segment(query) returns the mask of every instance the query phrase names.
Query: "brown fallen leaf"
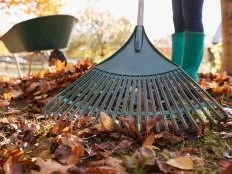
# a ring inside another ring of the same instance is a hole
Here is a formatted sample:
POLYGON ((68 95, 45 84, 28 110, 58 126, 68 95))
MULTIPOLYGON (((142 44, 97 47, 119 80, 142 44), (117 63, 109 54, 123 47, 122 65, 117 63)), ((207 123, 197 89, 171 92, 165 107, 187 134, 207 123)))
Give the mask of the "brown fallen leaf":
POLYGON ((54 160, 55 160, 61 163, 62 164, 66 165, 67 163, 68 158, 70 157, 72 152, 71 153, 71 149, 64 146, 59 146, 55 151, 54 156, 54 160))
POLYGON ((100 120, 104 128, 108 131, 112 131, 114 128, 114 124, 112 118, 110 116, 103 112, 101 112, 100 115, 100 120))
POLYGON ((109 166, 100 166, 98 167, 88 167, 88 173, 99 174, 115 174, 115 172, 114 168, 113 168, 109 166))
POLYGON ((82 157, 84 157, 85 152, 84 147, 80 146, 73 146, 71 149, 71 154, 67 161, 67 164, 70 165, 75 165, 79 162, 82 157))
POLYGON ((35 92, 32 94, 35 96, 43 94, 45 94, 50 90, 54 89, 57 85, 56 82, 52 81, 51 82, 49 81, 42 81, 39 83, 39 87, 37 87, 35 92))
POLYGON ((173 159, 169 159, 166 163, 170 165, 179 169, 186 170, 192 170, 193 168, 193 162, 190 158, 186 157, 180 157, 173 159))
POLYGON ((25 85, 23 91, 24 91, 24 95, 27 96, 31 95, 40 85, 40 83, 38 81, 34 82, 32 81, 28 81, 23 84, 25 85))
POLYGON ((4 112, 4 115, 15 115, 20 113, 22 111, 12 108, 8 107, 7 111, 4 112))
POLYGON ((143 147, 142 147, 138 149, 137 149, 132 156, 136 161, 136 167, 141 167, 147 165, 152 165, 156 164, 157 155, 156 155, 155 151, 154 151, 151 149, 143 147))
POLYGON ((58 161, 63 164, 68 165, 74 165, 78 163, 82 157, 84 157, 85 152, 84 147, 80 146, 73 146, 70 148, 63 146, 59 146, 56 150, 54 154, 54 159, 58 161))
POLYGON ((215 77, 214 81, 218 82, 227 80, 231 77, 230 76, 229 77, 226 71, 222 72, 224 73, 220 73, 215 77))
POLYGON ((142 146, 148 146, 153 144, 155 140, 155 135, 154 130, 153 132, 152 130, 143 142, 142 146))
POLYGON ((69 133, 64 133, 60 135, 61 142, 62 144, 70 147, 75 146, 82 146, 83 144, 83 140, 79 137, 73 134, 69 133))
POLYGON ((222 94, 224 91, 224 86, 220 86, 215 88, 214 87, 213 92, 216 94, 222 94))
POLYGON ((162 121, 162 117, 158 116, 158 117, 150 119, 149 120, 147 124, 146 125, 146 131, 149 132, 150 132, 150 130, 154 128, 156 124, 162 121))
POLYGON ((23 174, 23 168, 22 164, 21 164, 16 160, 10 157, 5 163, 3 167, 4 170, 6 174, 23 174))
POLYGON ((91 59, 87 58, 85 60, 84 58, 83 65, 84 65, 88 67, 89 65, 90 67, 90 60, 91 59))
POLYGON ((95 126, 93 127, 99 131, 103 132, 106 131, 110 131, 117 130, 118 128, 117 124, 116 124, 110 116, 103 112, 100 113, 100 118, 97 124, 93 125, 95 126))
POLYGON ((228 94, 232 94, 232 86, 226 85, 224 88, 224 92, 228 94))
POLYGON ((46 161, 39 157, 37 157, 36 162, 35 164, 39 166, 40 167, 40 171, 37 171, 33 170, 32 169, 31 174, 50 174, 55 173, 68 174, 67 170, 73 166, 65 166, 60 164, 55 161, 50 160, 46 160, 46 161))
POLYGON ((69 168, 68 171, 69 174, 87 174, 88 172, 89 171, 85 168, 81 168, 79 167, 76 166, 69 168))
POLYGON ((94 125, 94 128, 101 132, 107 131, 107 129, 105 129, 105 128, 101 122, 98 122, 98 123, 94 125))
POLYGON ((170 133, 166 132, 163 132, 155 135, 155 141, 156 139, 155 143, 162 144, 175 144, 182 141, 183 140, 182 137, 176 136, 170 133))
POLYGON ((3 100, 0 99, 0 108, 4 107, 9 105, 11 103, 9 101, 3 100))
POLYGON ((50 150, 44 150, 37 156, 40 157, 45 160, 46 159, 50 156, 50 150))
POLYGON ((224 159, 220 160, 219 160, 217 164, 218 164, 218 167, 221 174, 232 174, 232 162, 228 160, 222 160, 224 159))
POLYGON ((162 161, 161 161, 157 159, 156 162, 160 170, 161 171, 165 173, 169 173, 173 167, 167 164, 166 162, 162 161))
POLYGON ((205 89, 209 88, 209 84, 205 81, 199 81, 199 85, 204 89, 205 89))
POLYGON ((193 164, 193 166, 194 168, 201 167, 205 165, 204 159, 201 158, 197 156, 193 155, 189 155, 188 157, 192 160, 193 164))
POLYGON ((122 161, 119 159, 114 158, 110 157, 104 160, 94 161, 88 163, 88 171, 93 173, 100 174, 127 174, 126 169, 121 165, 122 161))
POLYGON ((126 169, 121 165, 122 163, 123 162, 119 159, 118 158, 114 158, 110 157, 111 158, 108 158, 106 163, 112 167, 113 169, 114 167, 115 172, 119 174, 127 174, 126 169))
POLYGON ((132 144, 133 142, 129 140, 125 139, 121 141, 113 150, 113 152, 124 153, 125 153, 132 149, 132 144))
POLYGON ((61 119, 63 120, 59 120, 52 129, 51 132, 52 134, 56 135, 60 135, 62 133, 63 129, 71 125, 71 121, 70 121, 67 119, 61 119))

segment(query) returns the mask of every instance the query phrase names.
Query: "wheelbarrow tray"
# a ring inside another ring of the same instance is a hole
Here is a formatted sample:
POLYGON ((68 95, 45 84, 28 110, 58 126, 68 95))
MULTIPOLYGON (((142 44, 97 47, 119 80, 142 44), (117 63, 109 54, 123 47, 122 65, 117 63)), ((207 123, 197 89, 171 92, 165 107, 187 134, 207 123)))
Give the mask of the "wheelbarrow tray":
POLYGON ((42 50, 57 49, 66 48, 68 44, 74 23, 78 20, 74 17, 69 15, 50 15, 52 16, 47 16, 35 18, 21 22, 15 25, 6 33, 1 37, 1 39, 7 48, 11 53, 28 52, 38 51, 42 50))

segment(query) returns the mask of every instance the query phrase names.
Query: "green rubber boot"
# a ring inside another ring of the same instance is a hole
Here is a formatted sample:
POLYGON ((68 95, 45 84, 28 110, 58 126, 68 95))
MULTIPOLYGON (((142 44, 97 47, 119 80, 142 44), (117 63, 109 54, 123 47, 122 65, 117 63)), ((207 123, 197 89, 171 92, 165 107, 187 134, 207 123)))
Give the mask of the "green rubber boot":
POLYGON ((203 55, 204 47, 204 33, 200 32, 185 32, 184 35, 184 51, 182 68, 193 80, 197 81, 199 80, 198 73, 198 69, 201 63, 203 55))
POLYGON ((172 62, 182 67, 183 58, 184 46, 184 33, 182 32, 178 32, 180 33, 176 33, 172 34, 172 62))

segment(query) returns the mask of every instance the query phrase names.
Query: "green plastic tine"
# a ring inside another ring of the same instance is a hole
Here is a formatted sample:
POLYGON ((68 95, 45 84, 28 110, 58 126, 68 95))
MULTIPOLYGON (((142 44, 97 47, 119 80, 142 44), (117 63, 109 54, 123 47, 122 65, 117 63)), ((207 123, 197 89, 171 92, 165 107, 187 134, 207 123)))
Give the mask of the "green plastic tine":
MULTIPOLYGON (((223 114, 225 117, 225 122, 228 117, 227 113, 226 113, 220 105, 216 102, 215 101, 205 90, 201 88, 199 84, 194 81, 193 82, 194 84, 198 89, 199 90, 215 104, 223 114)), ((212 110, 216 116, 218 116, 219 119, 221 119, 220 115, 218 114, 216 110, 212 107, 211 106, 212 110)), ((206 102, 202 96, 199 96, 208 104, 206 105, 210 106, 207 101, 206 102)), ((190 77, 186 76, 187 79, 190 79, 188 78, 190 77)))
MULTIPOLYGON (((180 85, 173 76, 174 76, 173 73, 169 73, 169 77, 167 74, 168 81, 170 81, 170 78, 175 82, 176 86, 177 87, 179 91, 185 99, 185 101, 189 104, 187 105, 191 106, 192 110, 196 115, 201 123, 202 124, 204 124, 204 122, 200 115, 197 113, 193 105, 189 100, 187 96, 183 91, 180 86, 180 85)), ((188 117, 192 117, 191 116, 188 110, 180 97, 179 98, 178 91, 176 91, 175 87, 174 89, 172 85, 170 85, 175 91, 175 93, 179 100, 185 110, 185 111, 188 116, 188 117)))
POLYGON ((139 77, 138 80, 137 96, 137 112, 136 116, 137 128, 140 133, 141 127, 141 94, 142 94, 141 90, 142 92, 141 87, 141 77, 139 77))
MULTIPOLYGON (((152 110, 155 117, 157 116, 156 105, 154 97, 154 95, 151 84, 151 79, 148 79, 148 86, 149 94, 152 104, 152 110)), ((156 126, 156 131, 159 132, 160 132, 160 128, 159 123, 156 123, 155 128, 156 126)))
POLYGON ((118 82, 118 79, 114 79, 113 82, 113 83, 110 88, 107 94, 104 99, 104 100, 101 105, 100 108, 99 110, 98 108, 98 111, 96 113, 97 116, 101 111, 103 111, 106 104, 109 99, 109 98, 111 94, 111 93, 118 82))
POLYGON ((68 98, 65 96, 72 95, 73 95, 73 92, 78 92, 74 90, 76 90, 82 86, 85 85, 86 82, 94 76, 96 76, 96 75, 95 71, 90 72, 92 73, 87 73, 86 76, 86 78, 82 78, 79 80, 76 81, 79 82, 74 84, 74 85, 72 84, 68 87, 71 87, 66 89, 68 90, 64 90, 63 94, 64 93, 68 92, 67 93, 64 97, 63 95, 60 97, 64 98, 68 98))
MULTIPOLYGON (((192 100, 193 98, 194 100, 198 105, 198 107, 200 107, 202 112, 206 115, 209 120, 215 124, 215 122, 210 115, 207 115, 209 114, 205 111, 204 106, 203 108, 201 104, 198 100, 186 86, 182 81, 183 80, 179 78, 180 74, 179 72, 175 72, 174 74, 175 76, 182 85, 181 86, 185 88, 183 89, 187 90, 184 92, 189 92, 187 93, 191 96, 192 100)), ((199 112, 198 115, 197 113, 198 117, 200 117, 199 112)))
POLYGON ((160 93, 158 89, 159 89, 157 85, 156 80, 158 77, 153 76, 152 80, 153 82, 155 92, 155 96, 156 95, 159 107, 162 114, 162 118, 164 122, 165 130, 168 131, 169 131, 169 129, 167 121, 166 114, 164 113, 164 109, 163 107, 161 98, 160 93))
MULTIPOLYGON (((115 112, 118 116, 119 114, 119 107, 122 100, 122 97, 124 93, 126 84, 128 79, 124 79, 124 81, 121 88, 120 92, 117 98, 116 104, 114 108, 114 114, 115 112)), ((115 114, 112 116, 115 118, 114 116, 115 114)), ((122 117, 124 116, 123 114, 122 117)))
MULTIPOLYGON (((183 103, 178 93, 171 83, 171 82, 167 74, 165 74, 163 75, 167 78, 163 78, 162 76, 163 81, 165 85, 166 89, 168 89, 169 85, 170 86, 173 92, 170 92, 170 90, 167 90, 167 91, 173 104, 174 104, 176 111, 177 109, 177 114, 181 121, 183 126, 186 128, 188 128, 188 126, 184 118, 183 117, 181 112, 177 104, 173 95, 174 95, 179 99, 177 100, 181 103, 187 114, 189 114, 189 113, 186 107, 183 103)), ((177 85, 176 83, 175 86, 177 85)))
MULTIPOLYGON (((61 92, 55 97, 46 105, 43 107, 43 111, 47 113, 49 113, 49 110, 51 110, 51 109, 47 110, 47 108, 51 107, 49 106, 54 106, 53 102, 54 104, 55 102, 55 106, 57 105, 55 101, 62 95, 67 91, 73 87, 74 87, 83 80, 87 79, 86 78, 85 79, 82 75, 79 79, 74 82, 64 90, 61 92)), ((91 71, 89 72, 88 73, 87 71, 86 76, 89 74, 93 74, 93 72, 91 71)))
MULTIPOLYGON (((90 100, 84 108, 80 115, 82 116, 86 113, 89 108, 93 103, 99 94, 105 86, 108 81, 109 81, 110 77, 106 74, 104 75, 106 76, 103 82, 101 83, 100 84, 99 88, 98 86, 95 87, 98 87, 97 89, 95 92, 93 90, 91 91, 95 93, 94 94, 91 98, 90 100)), ((99 115, 95 117, 98 119, 99 117, 99 115)), ((82 103, 84 103, 83 101, 82 103)))
POLYGON ((145 82, 149 79, 143 78, 142 81, 143 85, 143 89, 144 101, 144 109, 145 123, 146 125, 148 123, 149 117, 148 105, 147 90, 148 92, 147 87, 147 82, 145 82))
MULTIPOLYGON (((72 97, 71 97, 69 101, 66 102, 70 103, 70 102, 71 101, 71 102, 70 106, 68 108, 67 107, 65 111, 60 118, 62 118, 66 116, 69 112, 69 111, 75 107, 77 102, 82 98, 85 96, 88 91, 88 89, 90 89, 94 84, 96 82, 102 81, 104 76, 101 76, 100 73, 97 77, 96 75, 96 79, 95 77, 94 79, 95 75, 92 77, 94 78, 92 82, 92 78, 91 77, 89 82, 88 80, 86 84, 81 87, 86 89, 85 90, 85 92, 84 90, 81 94, 78 92, 83 90, 81 88, 80 90, 76 92, 76 94, 80 94, 80 96, 79 96, 73 101, 72 102, 71 99, 72 99, 76 97, 76 95, 75 95, 72 97)), ((55 116, 56 118, 59 112, 56 112, 55 116)))
POLYGON ((89 90, 87 90, 88 92, 77 106, 77 107, 73 112, 74 115, 71 116, 74 116, 82 107, 83 105, 83 110, 81 111, 79 115, 82 116, 84 116, 86 110, 87 112, 88 108, 91 104, 90 102, 94 101, 97 96, 98 94, 99 96, 99 93, 101 89, 101 88, 105 83, 109 77, 104 73, 101 75, 103 75, 101 80, 99 81, 98 82, 94 87, 89 90), (88 101, 89 100, 91 101, 88 101))
MULTIPOLYGON (((108 90, 110 87, 110 85, 111 87, 114 79, 115 81, 115 76, 114 76, 108 80, 101 92, 97 99, 94 103, 94 104, 91 110, 88 114, 89 116, 93 114, 97 108, 97 107, 102 99, 107 93, 107 92, 110 93, 108 90)), ((95 114, 98 115, 101 111, 101 109, 99 109, 99 111, 95 114)), ((94 120, 94 124, 96 120, 97 121, 95 118, 94 120)))
MULTIPOLYGON (((188 128, 188 126, 186 122, 185 121, 185 120, 182 115, 176 102, 173 95, 174 94, 176 95, 178 99, 180 99, 178 95, 178 93, 176 93, 176 91, 173 86, 168 79, 167 75, 165 74, 164 73, 161 77, 164 85, 166 89, 166 91, 168 94, 168 96, 171 96, 169 98, 172 102, 174 104, 176 111, 177 109, 177 114, 180 119, 182 123, 185 128, 188 128), (172 93, 169 89, 169 87, 166 81, 168 81, 170 86, 173 91, 172 93)), ((172 118, 174 114, 171 108, 169 104, 168 105, 169 110, 171 109, 171 114, 173 115, 170 115, 172 120, 175 121, 172 118)))
POLYGON ((134 112, 134 108, 135 98, 136 86, 137 80, 136 79, 132 79, 132 86, 130 98, 129 114, 129 116, 133 116, 134 112))
MULTIPOLYGON (((115 90, 114 91, 113 96, 112 96, 108 106, 106 110, 106 113, 108 113, 112 112, 112 106, 114 102, 118 92, 119 92, 119 87, 121 86, 122 82, 123 81, 123 85, 122 85, 123 87, 125 83, 126 85, 126 79, 124 79, 124 82, 123 79, 122 75, 121 77, 120 75, 118 84, 115 90)), ((113 114, 113 118, 115 114, 115 113, 114 111, 113 114)))
MULTIPOLYGON (((83 104, 87 101, 92 94, 93 94, 94 90, 98 88, 98 84, 102 84, 100 83, 105 81, 105 75, 103 75, 100 81, 98 81, 97 85, 96 85, 91 89, 93 90, 87 90, 89 89, 85 90, 88 91, 87 95, 83 94, 82 98, 84 96, 83 100, 77 105, 75 106, 77 106, 70 116, 69 115, 69 119, 72 119, 75 115, 81 108, 83 104)), ((78 114, 81 116, 82 116, 82 114, 78 114)))
POLYGON ((54 108, 55 111, 58 107, 59 109, 59 104, 64 101, 60 101, 58 97, 59 96, 60 96, 63 91, 62 92, 58 94, 59 95, 53 98, 53 99, 49 101, 49 103, 45 105, 42 109, 42 112, 48 115, 49 114, 51 113, 54 108))
POLYGON ((99 74, 98 78, 94 79, 91 84, 88 85, 90 86, 87 86, 86 90, 77 98, 74 100, 72 105, 67 109, 63 115, 64 116, 68 114, 70 110, 74 108, 76 106, 77 106, 73 112, 72 110, 72 114, 69 117, 69 119, 73 118, 76 113, 81 107, 84 102, 86 102, 91 94, 91 90, 90 92, 91 86, 93 90, 97 87, 98 84, 102 84, 101 83, 104 79, 105 76, 103 75, 100 76, 99 74), (77 104, 79 100, 83 98, 84 96, 84 99, 78 104, 77 104), (94 87, 94 82, 97 82, 95 86, 94 87))
POLYGON ((123 104, 121 112, 122 115, 126 113, 127 104, 129 103, 127 103, 129 99, 129 94, 132 81, 132 80, 133 79, 129 78, 126 89, 126 93, 123 101, 123 104))
MULTIPOLYGON (((179 127, 174 117, 174 113, 173 113, 170 105, 169 102, 167 95, 164 88, 165 86, 166 85, 162 82, 161 81, 160 79, 162 79, 162 75, 158 75, 157 77, 158 85, 162 94, 164 100, 167 108, 167 110, 169 114, 168 114, 172 121, 177 131, 178 129, 179 131, 179 127)), ((168 123, 165 121, 165 124, 167 124, 166 126, 168 127, 168 123)))
POLYGON ((75 84, 76 85, 72 87, 74 88, 71 88, 67 90, 66 89, 63 93, 66 95, 62 95, 59 99, 66 99, 70 97, 71 96, 77 96, 81 91, 85 89, 83 86, 87 86, 85 85, 87 84, 97 77, 98 77, 98 74, 96 73, 91 73, 87 74, 86 78, 82 80, 79 83, 75 84), (73 95, 74 94, 76 95, 73 95))
MULTIPOLYGON (((79 79, 77 80, 73 83, 67 88, 60 93, 59 95, 54 98, 55 100, 56 98, 57 102, 56 101, 54 105, 52 100, 50 103, 49 103, 51 107, 51 108, 47 110, 48 114, 50 112, 52 112, 52 110, 57 110, 57 106, 62 102, 64 101, 62 99, 66 97, 63 97, 63 93, 64 95, 67 91, 68 93, 71 88, 72 90, 77 88, 79 83, 82 82, 82 83, 86 81, 88 78, 81 78, 79 81, 79 79)), ((90 75, 94 74, 92 73, 87 73, 86 76, 87 77, 90 75)), ((65 96, 67 96, 66 94, 65 96)))
MULTIPOLYGON (((210 108, 212 112, 213 110, 214 115, 221 121, 222 118, 220 116, 217 112, 209 103, 210 102, 207 102, 204 98, 203 96, 202 98, 202 94, 201 96, 198 92, 197 95, 201 98, 202 102, 203 100, 204 102, 208 107, 209 108, 210 108)), ((195 91, 196 91, 194 87, 187 81, 185 76, 182 75, 184 74, 180 73, 183 79, 189 87, 193 89, 195 91)), ((213 120, 212 117, 211 118, 210 116, 211 120, 213 120)), ((186 76, 188 75, 186 74, 185 74, 186 76)), ((212 101, 214 101, 213 99, 212 101)))
MULTIPOLYGON (((84 81, 83 85, 79 87, 80 88, 76 91, 75 92, 70 98, 66 99, 65 100, 66 96, 65 98, 66 95, 65 95, 62 100, 61 98, 57 103, 58 106, 61 102, 64 102, 59 108, 56 112, 54 116, 55 117, 57 117, 58 114, 64 110, 62 109, 66 109, 68 112, 65 113, 68 113, 70 111, 74 105, 76 103, 73 103, 79 100, 77 99, 79 99, 88 91, 84 91, 81 96, 77 96, 79 97, 74 101, 72 101, 76 96, 80 94, 80 92, 84 90, 88 87, 88 88, 90 87, 89 82, 96 81, 99 79, 96 77, 100 77, 99 75, 95 74, 91 77, 89 78, 85 78, 89 80, 85 81, 84 81), (71 105, 67 108, 63 108, 68 104, 70 103, 71 105)), ((76 87, 69 91, 71 91, 76 90, 74 89, 78 88, 78 84, 76 87)), ((51 108, 51 110, 54 110, 54 108, 51 108)), ((66 94, 69 95, 69 92, 66 94)), ((64 116, 66 115, 64 114, 63 114, 64 116)), ((64 93, 66 92, 65 90, 64 93)))

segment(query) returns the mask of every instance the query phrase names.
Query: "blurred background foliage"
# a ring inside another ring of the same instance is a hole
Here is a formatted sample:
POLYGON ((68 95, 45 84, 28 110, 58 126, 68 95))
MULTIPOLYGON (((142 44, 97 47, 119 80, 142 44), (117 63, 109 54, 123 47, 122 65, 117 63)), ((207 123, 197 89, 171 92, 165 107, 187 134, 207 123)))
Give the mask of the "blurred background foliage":
POLYGON ((84 13, 77 15, 79 19, 74 32, 76 32, 75 36, 72 39, 69 48, 66 53, 68 57, 88 58, 93 59, 94 57, 95 62, 99 62, 108 57, 114 52, 120 48, 126 41, 129 37, 132 31, 132 25, 127 19, 123 18, 118 19, 112 16, 109 12, 99 11, 90 8, 84 11, 84 13))
POLYGON ((40 16, 51 15, 59 13, 59 9, 61 8, 64 3, 63 1, 59 0, 0 0, 0 10, 3 11, 8 14, 15 13, 15 12, 20 10, 27 14, 35 14, 36 16, 40 16))
MULTIPOLYGON (((86 58, 89 58, 91 62, 99 63, 119 49, 128 39, 133 31, 133 25, 127 18, 113 16, 109 11, 105 11, 94 8, 94 3, 98 3, 98 0, 85 0, 92 3, 93 5, 86 8, 84 11, 78 12, 74 15, 79 19, 73 30, 73 33, 68 47, 62 50, 70 60, 82 60, 86 58)), ((67 2, 67 0, 0 0, 0 13, 10 14, 15 14, 17 17, 17 13, 28 15, 34 17, 58 14, 62 13, 62 8, 67 2)), ((222 44, 220 43, 211 47, 206 47, 204 55, 204 59, 200 71, 203 72, 210 72, 214 73, 219 71, 221 67, 222 51, 222 44)), ((171 39, 170 34, 159 39, 151 40, 157 49, 169 59, 171 56, 171 39)), ((0 57, 11 55, 1 41, 0 43, 0 57)), ((34 63, 35 62, 43 64, 42 68, 47 61, 38 56, 33 58, 34 63)), ((28 53, 24 53, 22 57, 28 60, 28 53)), ((5 33, 0 33, 1 36, 5 33)))

